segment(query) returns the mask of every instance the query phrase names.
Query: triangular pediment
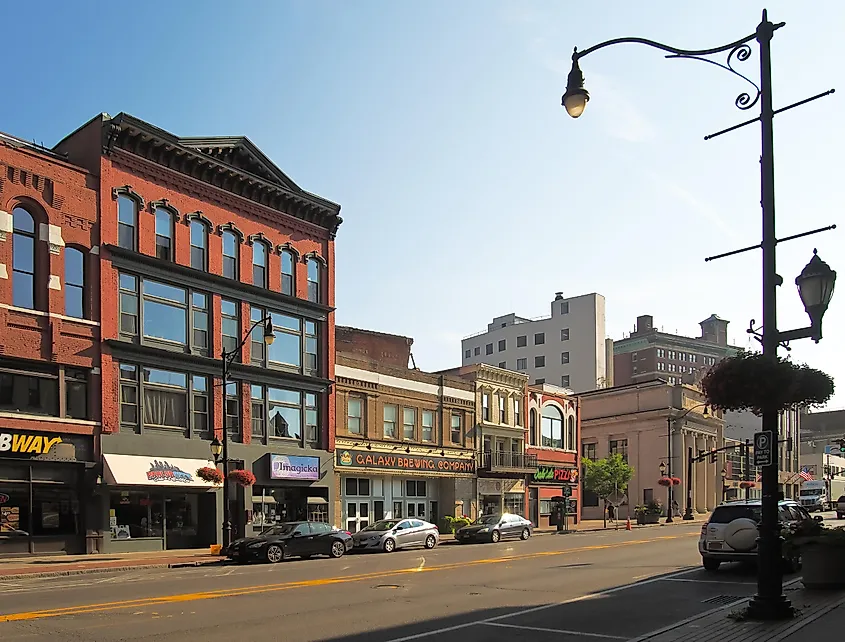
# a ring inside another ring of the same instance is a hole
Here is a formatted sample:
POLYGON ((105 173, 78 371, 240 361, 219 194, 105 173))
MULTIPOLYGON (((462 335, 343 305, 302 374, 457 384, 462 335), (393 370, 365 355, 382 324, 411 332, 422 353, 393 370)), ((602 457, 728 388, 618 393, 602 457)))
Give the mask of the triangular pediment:
POLYGON ((302 190, 246 137, 217 137, 205 138, 194 137, 178 139, 179 144, 185 147, 190 148, 241 171, 251 174, 292 192, 301 192, 302 190))

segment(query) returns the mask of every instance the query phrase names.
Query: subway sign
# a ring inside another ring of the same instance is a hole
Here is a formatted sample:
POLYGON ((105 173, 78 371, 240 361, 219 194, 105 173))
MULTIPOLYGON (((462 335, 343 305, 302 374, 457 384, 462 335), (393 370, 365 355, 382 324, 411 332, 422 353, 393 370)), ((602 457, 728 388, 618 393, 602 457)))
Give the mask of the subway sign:
POLYGON ((62 437, 58 436, 28 432, 5 432, 0 432, 0 457, 20 457, 37 456, 47 454, 54 446, 62 443, 62 437))

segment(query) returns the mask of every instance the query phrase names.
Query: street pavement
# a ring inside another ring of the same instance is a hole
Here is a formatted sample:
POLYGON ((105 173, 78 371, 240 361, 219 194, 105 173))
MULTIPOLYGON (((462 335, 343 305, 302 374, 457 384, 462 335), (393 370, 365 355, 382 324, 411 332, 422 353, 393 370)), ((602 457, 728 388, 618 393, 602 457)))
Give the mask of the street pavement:
POLYGON ((110 642, 120 640, 202 641, 265 640, 392 642, 429 639, 438 642, 511 641, 516 634, 538 641, 627 640, 754 593, 754 570, 729 566, 712 575, 701 570, 696 544, 701 525, 679 525, 672 528, 535 537, 525 542, 440 547, 432 551, 402 551, 391 554, 348 555, 340 559, 291 560, 280 564, 151 570, 0 582, 0 638, 3 642, 80 640, 110 642))

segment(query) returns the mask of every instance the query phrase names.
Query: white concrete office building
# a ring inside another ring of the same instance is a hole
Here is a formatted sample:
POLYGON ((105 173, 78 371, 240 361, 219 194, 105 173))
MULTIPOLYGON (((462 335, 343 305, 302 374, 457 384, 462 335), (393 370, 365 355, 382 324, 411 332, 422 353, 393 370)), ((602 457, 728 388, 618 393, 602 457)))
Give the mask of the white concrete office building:
POLYGON ((473 335, 462 340, 462 366, 483 363, 528 374, 532 383, 550 383, 579 393, 613 385, 608 376, 605 327, 605 297, 595 293, 566 298, 559 291, 551 303, 551 316, 537 319, 522 318, 513 313, 492 319, 485 332, 473 335))

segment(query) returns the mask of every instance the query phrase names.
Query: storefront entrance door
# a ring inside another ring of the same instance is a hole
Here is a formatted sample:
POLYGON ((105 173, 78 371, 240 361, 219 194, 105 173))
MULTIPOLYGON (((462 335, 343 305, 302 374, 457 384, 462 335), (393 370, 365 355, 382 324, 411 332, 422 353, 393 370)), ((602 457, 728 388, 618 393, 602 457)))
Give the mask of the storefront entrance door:
POLYGON ((369 525, 369 502, 363 502, 347 501, 346 508, 347 522, 346 524, 348 532, 355 533, 369 525))

